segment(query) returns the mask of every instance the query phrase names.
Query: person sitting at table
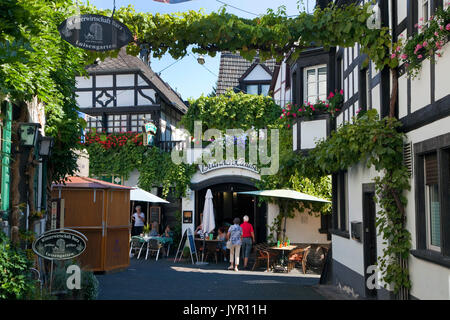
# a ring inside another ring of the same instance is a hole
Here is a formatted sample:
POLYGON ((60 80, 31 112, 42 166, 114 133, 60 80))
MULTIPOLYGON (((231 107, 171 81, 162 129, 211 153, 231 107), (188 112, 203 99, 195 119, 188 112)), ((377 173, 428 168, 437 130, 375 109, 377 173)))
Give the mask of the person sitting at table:
POLYGON ((158 224, 155 220, 152 224, 152 228, 149 235, 150 236, 156 237, 159 236, 158 229, 158 224))
POLYGON ((194 233, 195 235, 200 237, 202 239, 204 238, 204 234, 202 228, 202 224, 201 224, 195 229, 194 233))
POLYGON ((163 234, 162 233, 162 237, 171 238, 173 238, 173 230, 172 232, 169 225, 167 225, 163 234))
POLYGON ((226 228, 222 226, 218 229, 218 233, 217 240, 221 240, 220 241, 218 244, 219 251, 222 252, 224 259, 225 263, 227 261, 226 256, 226 249, 227 251, 226 244, 227 240, 226 237, 227 235, 226 228))

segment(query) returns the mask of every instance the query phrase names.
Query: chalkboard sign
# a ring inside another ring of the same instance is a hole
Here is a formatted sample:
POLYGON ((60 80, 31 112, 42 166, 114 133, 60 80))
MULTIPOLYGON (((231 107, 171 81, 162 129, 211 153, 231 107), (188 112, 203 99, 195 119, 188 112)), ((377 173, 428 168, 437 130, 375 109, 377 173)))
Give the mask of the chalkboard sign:
POLYGON ((150 207, 150 223, 154 222, 156 221, 159 225, 160 223, 160 214, 161 208, 159 207, 150 207))
POLYGON ((193 234, 191 228, 187 229, 187 236, 189 240, 189 242, 191 254, 195 254, 196 252, 196 248, 193 234))
POLYGON ((198 257, 196 251, 195 243, 192 231, 189 227, 183 234, 182 238, 178 247, 178 249, 175 256, 174 262, 177 262, 177 257, 179 262, 181 259, 186 242, 187 239, 189 239, 189 244, 191 260, 194 265, 194 260, 193 258, 195 254, 196 260, 198 263, 198 257))

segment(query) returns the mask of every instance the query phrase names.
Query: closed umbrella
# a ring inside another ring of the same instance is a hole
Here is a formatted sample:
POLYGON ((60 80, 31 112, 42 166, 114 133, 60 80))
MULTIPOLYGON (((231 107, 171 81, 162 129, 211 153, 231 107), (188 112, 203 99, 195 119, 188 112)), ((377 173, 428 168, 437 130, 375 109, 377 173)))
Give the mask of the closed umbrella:
POLYGON ((202 230, 204 237, 203 242, 203 246, 202 261, 203 261, 205 249, 205 239, 207 234, 211 232, 215 229, 215 221, 213 203, 213 198, 212 193, 210 189, 208 189, 206 194, 203 213, 202 230))

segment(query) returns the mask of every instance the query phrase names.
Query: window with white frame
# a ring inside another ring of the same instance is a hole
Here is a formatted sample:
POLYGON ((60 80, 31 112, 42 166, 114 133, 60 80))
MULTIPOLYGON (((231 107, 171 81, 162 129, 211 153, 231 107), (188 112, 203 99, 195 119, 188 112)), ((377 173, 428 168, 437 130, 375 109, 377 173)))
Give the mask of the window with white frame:
POLYGON ((426 21, 428 21, 430 14, 430 1, 428 0, 421 0, 421 18, 423 18, 423 22, 426 23, 426 21))
POLYGON ((326 100, 327 94, 327 69, 326 65, 318 65, 320 66, 309 67, 304 69, 304 96, 306 101, 311 103, 315 103, 319 100, 326 100))
POLYGON ((102 132, 102 116, 89 116, 87 119, 87 126, 88 130, 96 129, 97 132, 102 132))
POLYGON ((126 132, 127 130, 127 115, 122 115, 118 114, 120 115, 108 115, 107 118, 107 132, 110 133, 115 133, 126 132))

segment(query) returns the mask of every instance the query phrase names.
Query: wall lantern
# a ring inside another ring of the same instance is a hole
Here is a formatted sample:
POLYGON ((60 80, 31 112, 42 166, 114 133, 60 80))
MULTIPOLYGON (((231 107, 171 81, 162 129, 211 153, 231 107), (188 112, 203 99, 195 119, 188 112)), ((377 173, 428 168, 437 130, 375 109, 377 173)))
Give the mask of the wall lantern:
POLYGON ((311 118, 298 118, 297 122, 292 126, 293 130, 293 150, 306 153, 307 151, 315 148, 317 141, 322 139, 326 139, 330 134, 332 129, 331 126, 331 120, 329 114, 323 114, 317 115, 311 118))
POLYGON ((50 157, 51 153, 54 144, 54 140, 52 137, 48 137, 42 136, 40 138, 39 155, 42 157, 46 157, 46 158, 50 157))
POLYGON ((40 127, 40 123, 21 123, 20 126, 20 143, 22 146, 29 147, 35 147, 38 141, 38 128, 40 127))

